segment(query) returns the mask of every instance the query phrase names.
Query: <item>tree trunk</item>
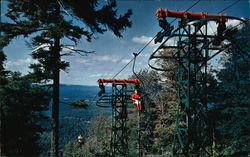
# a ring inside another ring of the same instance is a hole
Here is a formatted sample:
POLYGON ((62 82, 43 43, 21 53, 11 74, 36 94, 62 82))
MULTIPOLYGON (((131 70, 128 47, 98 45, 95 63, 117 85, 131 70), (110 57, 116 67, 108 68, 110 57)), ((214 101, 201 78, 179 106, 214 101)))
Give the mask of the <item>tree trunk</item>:
POLYGON ((54 50, 55 60, 57 65, 53 71, 53 98, 52 115, 52 131, 51 144, 51 148, 52 154, 51 152, 51 157, 58 157, 58 149, 59 131, 59 89, 60 71, 58 65, 59 60, 60 62, 60 54, 59 56, 60 50, 60 40, 61 39, 57 38, 55 40, 54 50))
MULTIPOLYGON (((60 72, 59 64, 60 60, 60 37, 56 31, 55 33, 54 44, 53 51, 53 55, 55 63, 55 65, 53 68, 53 94, 52 115, 52 122, 51 120, 52 125, 51 144, 51 157, 58 157, 59 137, 59 90, 60 72)), ((58 16, 58 17, 55 17, 55 24, 59 23, 58 22, 60 12, 60 7, 58 3, 56 11, 58 16)))

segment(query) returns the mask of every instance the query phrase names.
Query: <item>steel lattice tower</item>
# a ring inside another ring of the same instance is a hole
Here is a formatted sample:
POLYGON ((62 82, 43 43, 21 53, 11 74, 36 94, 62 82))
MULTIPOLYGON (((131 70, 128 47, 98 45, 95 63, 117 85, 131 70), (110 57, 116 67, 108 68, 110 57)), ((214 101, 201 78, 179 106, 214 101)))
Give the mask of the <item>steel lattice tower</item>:
POLYGON ((178 106, 177 110, 176 131, 176 141, 174 148, 174 154, 182 153, 186 155, 192 154, 192 152, 189 152, 189 147, 193 147, 194 153, 200 152, 202 156, 202 153, 205 148, 204 146, 208 141, 207 137, 209 137, 209 129, 206 117, 207 101, 206 91, 207 89, 207 63, 209 55, 209 49, 208 45, 209 41, 207 35, 207 23, 197 23, 193 25, 187 25, 188 20, 182 20, 179 24, 179 29, 178 33, 179 37, 177 44, 177 52, 175 57, 178 61, 178 106))
POLYGON ((169 71, 174 71, 178 73, 178 102, 176 122, 176 128, 175 141, 173 151, 173 155, 183 154, 187 156, 191 154, 190 146, 195 153, 199 152, 202 154, 205 150, 205 144, 212 145, 209 127, 209 120, 206 116, 207 104, 207 97, 206 93, 207 87, 207 63, 211 56, 210 50, 217 50, 216 54, 220 48, 216 47, 211 47, 213 41, 219 37, 216 35, 208 35, 208 31, 207 22, 199 22, 191 24, 189 19, 182 19, 179 23, 178 27, 170 37, 162 43, 158 50, 162 49, 164 50, 169 49, 173 52, 165 56, 160 56, 155 53, 149 59, 163 59, 166 61, 177 62, 178 64, 174 69, 161 69, 155 68, 156 70, 169 71), (177 38, 177 45, 164 45, 171 37, 177 38))
POLYGON ((111 155, 112 157, 123 156, 128 156, 128 142, 127 113, 127 105, 128 107, 127 100, 128 96, 127 95, 127 84, 123 83, 113 83, 112 86, 112 127, 111 146, 111 155))
POLYGON ((221 45, 222 41, 230 37, 226 35, 226 27, 225 22, 229 19, 236 19, 242 21, 241 19, 224 15, 219 15, 200 13, 194 13, 174 11, 169 11, 169 10, 159 8, 156 14, 158 18, 160 26, 165 30, 163 32, 159 32, 154 42, 161 42, 164 36, 168 38, 153 52, 148 61, 155 60, 156 63, 160 60, 167 62, 174 62, 178 64, 175 67, 167 69, 161 68, 154 66, 149 63, 150 67, 156 70, 165 71, 174 71, 178 73, 178 102, 176 122, 175 141, 173 148, 173 155, 176 156, 182 155, 189 156, 193 154, 203 156, 206 154, 212 155, 212 149, 213 140, 211 124, 207 112, 208 107, 207 90, 208 61, 232 45, 228 44, 221 45), (173 31, 173 27, 166 21, 165 17, 173 17, 180 18, 178 28, 173 31), (218 23, 217 33, 208 33, 208 23, 212 21, 218 23), (168 41, 173 38, 177 40, 177 44, 167 45, 168 41), (169 50, 169 52, 163 55, 158 53, 159 50, 169 50))
POLYGON ((136 79, 132 80, 128 80, 110 79, 99 79, 98 82, 101 90, 99 93, 100 98, 97 102, 97 106, 102 107, 111 107, 112 109, 112 128, 111 133, 110 154, 108 154, 112 157, 127 157, 129 154, 128 139, 129 137, 127 123, 128 112, 127 111, 128 105, 132 103, 131 96, 133 91, 129 91, 128 88, 128 84, 132 84, 136 85, 134 86, 139 88, 140 80, 136 79), (112 89, 111 94, 105 94, 105 87, 104 83, 112 83, 112 89))

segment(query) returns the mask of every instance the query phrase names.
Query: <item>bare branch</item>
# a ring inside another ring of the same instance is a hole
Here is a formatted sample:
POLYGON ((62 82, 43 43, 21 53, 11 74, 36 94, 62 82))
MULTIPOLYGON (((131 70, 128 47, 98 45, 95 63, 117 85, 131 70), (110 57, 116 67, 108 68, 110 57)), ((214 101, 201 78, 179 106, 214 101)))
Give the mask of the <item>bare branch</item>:
MULTIPOLYGON (((77 49, 63 45, 61 45, 61 47, 69 50, 72 52, 77 53, 82 56, 87 56, 87 54, 90 54, 96 52, 94 51, 87 51, 79 49, 77 49)), ((68 54, 67 52, 66 54, 68 54)))
POLYGON ((60 54, 60 56, 73 56, 72 51, 71 52, 60 54))

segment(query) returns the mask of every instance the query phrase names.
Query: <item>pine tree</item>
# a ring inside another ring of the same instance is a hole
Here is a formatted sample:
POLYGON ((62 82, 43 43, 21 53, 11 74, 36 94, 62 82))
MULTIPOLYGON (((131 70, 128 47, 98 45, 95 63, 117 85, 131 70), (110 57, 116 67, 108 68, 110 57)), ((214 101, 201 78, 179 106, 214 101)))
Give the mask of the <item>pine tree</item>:
MULTIPOLYGON (((175 137, 176 121, 178 101, 178 72, 177 67, 179 66, 177 60, 173 59, 160 59, 155 63, 159 64, 157 66, 161 68, 167 70, 159 74, 159 78, 162 86, 163 87, 159 94, 154 98, 154 102, 156 107, 156 113, 157 117, 155 121, 154 144, 155 152, 166 155, 170 156, 173 148, 174 142, 178 142, 178 140, 176 141, 175 137)), ((208 74, 207 79, 208 85, 209 83, 208 89, 206 95, 205 93, 206 91, 201 87, 199 87, 200 91, 200 98, 203 99, 203 96, 207 95, 208 104, 214 102, 213 95, 214 97, 214 91, 218 90, 217 86, 217 82, 211 74, 208 74)), ((172 54, 173 49, 169 49, 167 50, 160 50, 159 53, 162 56, 167 56, 172 54)), ((205 141, 207 142, 207 137, 204 137, 205 141)), ((209 116, 205 115, 207 117, 209 116)), ((206 134, 208 133, 203 133, 206 134)), ((208 136, 210 135, 205 135, 208 136)), ((205 143, 208 144, 210 143, 205 143)))
POLYGON ((159 77, 158 73, 154 71, 150 71, 146 69, 143 69, 137 73, 132 75, 129 79, 140 79, 142 83, 141 82, 140 89, 140 94, 142 97, 142 102, 144 107, 142 111, 141 111, 139 116, 137 109, 133 106, 131 106, 132 110, 131 112, 133 112, 128 115, 128 119, 129 137, 129 144, 130 156, 134 156, 138 155, 139 130, 138 125, 140 122, 140 140, 141 154, 143 155, 152 154, 153 150, 154 135, 155 123, 156 117, 157 117, 155 108, 156 108, 155 103, 152 98, 162 89, 161 85, 159 85, 157 81, 159 77))
POLYGON ((60 70, 65 70, 65 68, 69 66, 69 63, 61 60, 61 56, 70 55, 73 53, 77 53, 81 55, 85 55, 93 52, 75 49, 76 46, 80 38, 85 37, 89 41, 91 41, 93 34, 99 33, 101 34, 108 30, 113 32, 117 37, 122 37, 121 32, 127 27, 131 27, 131 22, 129 18, 132 13, 130 9, 123 15, 117 17, 116 2, 113 0, 100 5, 98 0, 52 0, 10 0, 8 6, 8 12, 6 15, 12 22, 2 24, 1 28, 4 32, 4 36, 2 38, 3 42, 3 46, 7 45, 12 39, 20 35, 26 37, 31 36, 32 40, 29 44, 37 50, 32 55, 33 58, 38 60, 40 63, 31 65, 34 70, 34 77, 39 81, 43 80, 46 82, 49 80, 53 80, 53 89, 52 93, 53 97, 52 114, 52 153, 53 156, 58 156, 57 152, 58 148, 59 104, 59 90, 60 70), (60 40, 67 39, 74 43, 72 44, 62 44, 60 40), (61 52, 63 48, 69 49, 71 51, 66 53, 61 52), (81 22, 82 26, 77 25, 76 22, 81 22))
MULTIPOLYGON (((154 146, 156 151, 161 154, 168 154, 172 151, 172 147, 174 142, 175 124, 176 118, 176 110, 178 101, 177 94, 177 75, 178 75, 177 71, 166 71, 162 73, 161 74, 159 78, 163 88, 159 93, 154 99, 156 106, 157 119, 155 120, 156 125, 154 133, 155 135, 154 146)), ((159 66, 164 69, 173 69, 177 67, 177 61, 173 60, 161 60, 157 61, 158 66, 159 66)), ((160 54, 165 56, 169 54, 173 50, 163 50, 159 52, 160 54)))
MULTIPOLYGON (((215 123, 215 131, 217 149, 216 150, 219 154, 230 155, 238 152, 241 153, 245 151, 249 151, 250 145, 249 147, 250 135, 249 136, 250 129, 249 125, 250 121, 249 92, 249 59, 250 54, 249 31, 249 23, 248 23, 235 34, 232 37, 229 41, 232 43, 232 46, 227 50, 223 57, 223 64, 224 68, 217 72, 217 76, 219 80, 219 89, 217 92, 218 97, 217 100, 217 105, 213 109, 213 115, 215 123)), ((240 156, 240 154, 236 155, 234 156, 240 156)))
POLYGON ((111 131, 111 122, 109 116, 103 113, 92 119, 91 120, 91 125, 89 129, 89 136, 84 138, 84 142, 82 144, 77 141, 72 141, 68 142, 65 146, 65 150, 64 155, 66 157, 80 157, 84 155, 85 156, 91 157, 102 156, 109 156, 110 147, 111 131))
POLYGON ((48 109, 49 99, 49 92, 41 87, 36 85, 32 84, 32 80, 26 76, 21 76, 21 74, 16 72, 6 72, 4 76, 3 75, 1 79, 4 77, 4 82, 5 83, 1 82, 0 91, 1 117, 1 137, 2 151, 5 155, 10 156, 35 156, 39 154, 39 149, 37 143, 40 137, 40 133, 44 130, 40 125, 39 122, 46 119, 46 117, 43 112, 48 109))

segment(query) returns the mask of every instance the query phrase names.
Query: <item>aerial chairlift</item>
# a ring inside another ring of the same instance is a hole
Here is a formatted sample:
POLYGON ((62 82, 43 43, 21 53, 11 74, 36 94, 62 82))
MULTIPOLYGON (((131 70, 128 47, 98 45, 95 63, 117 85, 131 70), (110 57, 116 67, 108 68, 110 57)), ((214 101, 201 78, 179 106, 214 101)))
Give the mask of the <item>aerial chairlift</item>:
MULTIPOLYGON (((128 93, 127 98, 130 103, 131 101, 131 99, 133 104, 137 109, 139 111, 143 109, 142 98, 140 94, 140 89, 139 85, 141 82, 141 81, 137 79, 131 80, 109 79, 100 79, 99 78, 98 83, 100 90, 98 94, 99 97, 101 97, 97 100, 96 105, 100 107, 113 107, 109 105, 112 103, 112 94, 110 94, 106 93, 106 91, 104 83, 111 83, 113 84, 118 83, 131 84, 135 84, 133 94, 129 95, 128 93)), ((133 91, 127 91, 130 93, 133 91)))
POLYGON ((141 125, 141 112, 146 110, 144 110, 145 108, 144 101, 142 99, 141 93, 139 89, 137 88, 135 88, 134 92, 135 93, 131 95, 131 99, 133 100, 133 105, 137 108, 138 112, 138 126, 137 124, 138 128, 137 132, 138 134, 138 142, 137 147, 138 153, 138 157, 141 157, 142 156, 141 147, 141 134, 142 130, 141 125))
POLYGON ((100 97, 97 101, 96 104, 97 106, 106 108, 111 107, 110 105, 112 102, 112 94, 106 94, 105 86, 103 82, 100 82, 98 81, 99 86, 100 90, 98 94, 99 98, 100 97))
POLYGON ((115 157, 120 156, 124 157, 128 156, 128 137, 127 116, 128 114, 127 109, 130 103, 134 102, 133 103, 140 112, 142 109, 141 97, 138 92, 141 81, 137 79, 130 80, 124 79, 99 79, 98 82, 100 88, 100 92, 98 94, 100 98, 99 99, 96 103, 97 106, 102 107, 111 107, 112 109, 112 131, 111 135, 110 154, 111 157, 115 157), (111 83, 112 85, 112 89, 111 93, 106 91, 104 83, 111 83), (134 91, 129 91, 128 84, 134 84, 134 91))
POLYGON ((230 38, 233 34, 229 36, 227 32, 226 23, 229 19, 237 20, 242 22, 243 20, 237 17, 227 16, 227 14, 218 14, 198 13, 183 11, 171 11, 167 9, 163 9, 159 8, 156 12, 157 19, 159 20, 159 25, 163 30, 156 35, 155 43, 160 42, 160 46, 151 54, 148 64, 152 68, 159 71, 174 71, 178 73, 178 101, 176 121, 175 137, 173 151, 173 156, 190 156, 190 147, 194 148, 195 152, 198 152, 200 156, 213 155, 213 151, 207 149, 208 147, 212 147, 212 138, 209 117, 206 117, 207 101, 207 75, 208 61, 231 46, 231 44, 220 45, 222 41, 230 38), (216 35, 208 32, 208 23, 212 21, 218 23, 216 35), (166 20, 167 17, 171 17, 180 19, 177 27, 175 30, 166 20), (153 61, 156 63, 160 61, 174 63, 172 67, 160 67, 151 63, 153 61), (176 40, 176 43, 171 44, 170 40, 176 40), (160 53, 162 49, 167 53, 160 53), (201 93, 201 89, 205 91, 201 93), (205 142, 209 145, 204 145, 205 142))
MULTIPOLYGON (((136 84, 135 88, 134 93, 135 94, 131 95, 131 99, 133 100, 133 105, 136 106, 137 110, 140 111, 142 111, 144 108, 144 104, 142 100, 142 92, 141 92, 139 84, 136 84)), ((133 53, 134 57, 133 62, 132 71, 135 76, 139 81, 140 79, 140 83, 141 83, 143 88, 144 88, 144 84, 138 76, 135 71, 135 69, 136 57, 140 54, 136 53, 133 53)), ((139 113, 141 112, 137 112, 139 113)))

